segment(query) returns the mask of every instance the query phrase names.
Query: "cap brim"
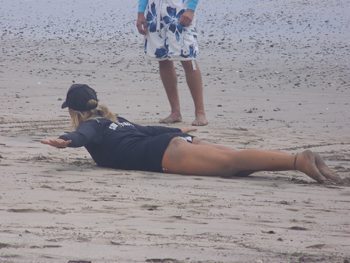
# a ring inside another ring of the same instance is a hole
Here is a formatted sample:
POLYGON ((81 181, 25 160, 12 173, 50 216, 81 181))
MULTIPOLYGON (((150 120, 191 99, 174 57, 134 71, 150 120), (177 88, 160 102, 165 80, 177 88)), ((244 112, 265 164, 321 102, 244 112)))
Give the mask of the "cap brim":
POLYGON ((67 108, 68 106, 66 101, 64 102, 63 103, 61 107, 63 110, 63 108, 67 108))

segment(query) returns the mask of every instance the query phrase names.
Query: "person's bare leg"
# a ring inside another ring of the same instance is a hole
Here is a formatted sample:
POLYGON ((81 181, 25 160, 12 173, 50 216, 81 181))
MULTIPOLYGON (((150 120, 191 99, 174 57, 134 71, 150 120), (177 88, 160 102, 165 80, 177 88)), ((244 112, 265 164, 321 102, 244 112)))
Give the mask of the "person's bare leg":
POLYGON ((198 138, 199 137, 194 137, 192 142, 193 144, 204 145, 209 145, 218 149, 225 150, 229 150, 234 151, 234 149, 226 146, 212 143, 209 142, 198 138))
MULTIPOLYGON (((209 145, 218 149, 223 150, 235 151, 235 149, 222 145, 212 143, 202 140, 197 137, 194 137, 192 143, 195 144, 205 145, 209 145)), ((234 175, 237 176, 244 177, 249 175, 253 173, 254 173, 254 171, 249 170, 238 172, 238 173, 234 175)))
POLYGON ((159 122, 162 123, 170 123, 181 122, 182 118, 180 110, 180 105, 178 92, 177 85, 177 78, 175 68, 173 62, 169 60, 165 60, 163 61, 159 61, 159 66, 160 76, 167 95, 167 97, 169 101, 171 109, 171 111, 170 115, 165 118, 160 120, 159 122))
POLYGON ((204 126, 208 124, 208 122, 206 116, 204 107, 203 90, 203 86, 201 72, 198 66, 197 62, 194 61, 193 63, 196 63, 196 68, 194 69, 192 64, 192 61, 181 61, 183 67, 185 72, 186 77, 186 81, 190 90, 194 102, 195 110, 195 119, 192 123, 192 125, 197 126, 204 126))
MULTIPOLYGON (((259 171, 270 171, 297 170, 304 173, 313 179, 321 183, 330 180, 335 181, 320 171, 321 163, 316 154, 309 151, 305 151, 296 155, 277 151, 269 151, 250 149, 237 151, 228 149, 223 149, 203 144, 194 144, 188 143, 179 138, 174 138, 169 145, 164 155, 162 164, 166 172, 173 173, 209 176, 230 176, 237 175, 259 171)), ((322 160, 323 171, 328 166, 322 160)))
POLYGON ((179 138, 174 138, 170 143, 163 157, 163 167, 167 169, 167 171, 175 173, 201 175, 224 176, 231 176, 243 171, 261 171, 294 170, 294 156, 288 153, 272 151, 264 151, 252 149, 235 151, 230 149, 220 148, 211 145, 201 144, 191 144, 179 138))

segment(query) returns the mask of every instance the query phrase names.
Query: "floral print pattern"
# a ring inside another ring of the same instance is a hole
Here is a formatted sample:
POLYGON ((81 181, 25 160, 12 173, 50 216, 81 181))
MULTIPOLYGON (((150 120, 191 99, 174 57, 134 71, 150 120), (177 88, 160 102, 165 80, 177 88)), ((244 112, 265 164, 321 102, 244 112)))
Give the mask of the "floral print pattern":
POLYGON ((185 27, 179 23, 180 18, 186 10, 186 4, 184 0, 149 0, 146 12, 146 18, 148 29, 148 33, 145 40, 144 50, 147 55, 158 60, 163 60, 167 59, 174 60, 192 60, 196 58, 198 53, 197 32, 193 22, 189 27, 185 27))
POLYGON ((185 11, 185 9, 181 9, 177 14, 177 12, 176 8, 168 7, 167 8, 167 15, 163 17, 163 20, 166 26, 168 26, 169 30, 173 33, 175 34, 177 42, 178 41, 180 40, 180 35, 183 31, 183 27, 179 22, 179 20, 181 16, 185 11))
POLYGON ((147 12, 146 17, 146 19, 148 27, 149 32, 156 32, 157 22, 157 14, 155 6, 155 3, 152 3, 151 6, 147 12))
POLYGON ((169 50, 169 45, 165 44, 164 47, 158 48, 156 49, 155 54, 156 58, 162 59, 163 58, 168 58, 169 50))
POLYGON ((185 50, 181 50, 181 57, 186 58, 195 58, 197 55, 197 53, 195 49, 194 45, 190 45, 189 47, 189 51, 188 55, 186 51, 186 55, 184 51, 185 50))

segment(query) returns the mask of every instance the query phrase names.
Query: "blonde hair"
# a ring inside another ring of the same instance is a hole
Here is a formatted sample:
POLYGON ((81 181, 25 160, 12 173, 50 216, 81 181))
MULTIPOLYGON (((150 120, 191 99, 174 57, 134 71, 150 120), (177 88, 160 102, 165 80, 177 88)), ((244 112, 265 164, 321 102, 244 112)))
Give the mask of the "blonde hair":
MULTIPOLYGON (((87 111, 78 111, 71 109, 69 109, 69 114, 70 112, 72 127, 77 128, 82 122, 99 117, 102 117, 110 120, 113 122, 117 121, 116 120, 117 114, 112 113, 108 108, 107 106, 103 105, 98 105, 97 107, 91 110, 87 111)), ((91 104, 96 103, 97 105, 97 101, 93 100, 91 100, 87 103, 91 104)))

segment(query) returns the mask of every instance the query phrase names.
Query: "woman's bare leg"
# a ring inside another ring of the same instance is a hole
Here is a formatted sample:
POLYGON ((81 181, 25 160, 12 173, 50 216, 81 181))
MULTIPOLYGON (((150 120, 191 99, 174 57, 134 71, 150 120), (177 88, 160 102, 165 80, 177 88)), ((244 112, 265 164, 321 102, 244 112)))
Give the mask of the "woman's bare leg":
MULTIPOLYGON (((217 149, 224 150, 235 151, 235 149, 222 145, 211 143, 198 138, 199 137, 195 137, 194 136, 192 144, 209 145, 212 147, 215 147, 217 149)), ((254 171, 250 171, 246 170, 248 171, 243 171, 236 173, 235 177, 236 176, 244 177, 249 175, 253 173, 254 173, 254 171)))
POLYGON ((254 150, 254 149, 235 151, 228 148, 219 148, 211 145, 199 144, 191 144, 179 138, 174 138, 170 143, 163 157, 163 167, 167 169, 170 172, 184 174, 209 175, 227 176, 234 175, 243 171, 255 171, 268 170, 272 171, 283 170, 294 170, 294 156, 283 152, 268 151, 254 150))
POLYGON ((165 118, 160 120, 160 123, 170 123, 181 122, 182 118, 180 110, 180 105, 178 92, 177 85, 177 78, 175 68, 173 62, 169 60, 165 60, 163 61, 159 61, 159 68, 161 79, 167 95, 170 104, 171 110, 171 111, 170 115, 165 118))
MULTIPOLYGON (((215 143, 210 143, 206 141, 202 140, 197 137, 194 137, 192 143, 195 144, 205 145, 209 145, 218 149, 224 150, 235 151, 235 149, 223 145, 213 144, 215 143)), ((255 172, 256 171, 248 170, 244 170, 246 171, 241 171, 236 173, 235 176, 237 176, 244 177, 249 175, 255 172)))
POLYGON ((217 148, 217 149, 228 150, 234 151, 234 149, 226 146, 212 143, 206 141, 198 138, 199 137, 195 137, 194 136, 192 144, 193 142, 193 144, 202 145, 207 145, 217 148))
MULTIPOLYGON (((174 138, 169 145, 164 155, 162 164, 166 172, 184 174, 188 174, 210 176, 230 176, 259 171, 297 170, 302 172, 319 182, 324 182, 329 180, 336 181, 330 175, 330 170, 323 161, 320 156, 309 151, 304 151, 296 156, 288 153, 276 151, 267 151, 251 149, 237 151, 226 148, 218 148, 211 145, 197 144, 191 144, 186 142, 179 138, 174 138)), ((332 172, 332 176, 336 175, 332 172)))

